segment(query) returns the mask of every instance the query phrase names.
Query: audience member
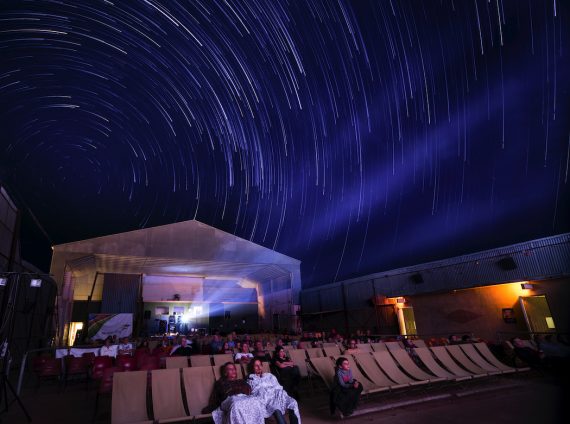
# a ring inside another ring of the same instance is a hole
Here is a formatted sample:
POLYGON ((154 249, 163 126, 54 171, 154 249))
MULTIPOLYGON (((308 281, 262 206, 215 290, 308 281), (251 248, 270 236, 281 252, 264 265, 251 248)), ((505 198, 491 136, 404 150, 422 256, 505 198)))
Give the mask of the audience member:
POLYGON ((285 349, 281 346, 277 346, 274 354, 273 365, 277 368, 280 382, 288 394, 298 400, 298 388, 301 378, 299 367, 292 362, 287 358, 285 349))
POLYGON ((253 358, 253 354, 249 352, 249 347, 247 343, 243 343, 241 352, 236 353, 234 357, 234 361, 237 363, 245 363, 245 364, 249 363, 252 358, 253 358))
POLYGON ((174 347, 169 355, 174 356, 190 356, 192 353, 192 346, 188 344, 188 340, 184 335, 181 339, 180 344, 174 347))
POLYGON ((253 356, 255 359, 259 359, 264 362, 268 362, 272 360, 269 354, 263 349, 263 345, 261 341, 257 340, 259 341, 256 341, 254 347, 253 356))
POLYGON ((341 417, 352 415, 357 406, 360 395, 363 389, 362 384, 353 378, 349 362, 345 357, 339 357, 336 362, 336 370, 333 388, 330 394, 330 411, 332 416, 337 408, 341 411, 341 417))
POLYGON ((125 337, 121 339, 121 343, 118 346, 118 354, 121 355, 132 355, 133 353, 133 346, 129 341, 129 337, 125 337))
POLYGON ((279 424, 285 424, 284 413, 289 410, 289 424, 296 424, 300 422, 300 413, 296 400, 289 396, 279 383, 274 375, 270 373, 263 373, 262 361, 256 357, 250 364, 250 373, 248 382, 252 389, 251 395, 262 401, 266 409, 266 417, 273 415, 279 424))
POLYGON ((241 424, 264 423, 265 413, 266 409, 261 399, 251 396, 251 387, 245 380, 237 378, 237 373, 236 366, 229 361, 221 367, 221 371, 222 377, 216 381, 210 400, 209 405, 203 412, 207 413, 211 412, 215 424, 241 424))
POLYGON ((102 356, 116 357, 117 353, 117 347, 116 345, 112 345, 112 339, 110 336, 105 339, 104 344, 100 349, 99 355, 102 356))

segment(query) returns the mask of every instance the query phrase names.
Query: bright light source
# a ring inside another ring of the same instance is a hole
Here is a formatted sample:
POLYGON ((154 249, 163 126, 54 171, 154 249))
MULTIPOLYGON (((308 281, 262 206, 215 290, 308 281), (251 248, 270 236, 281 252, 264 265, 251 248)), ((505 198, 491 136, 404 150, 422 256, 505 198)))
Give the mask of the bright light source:
POLYGON ((4 277, 1 277, 0 280, 0 286, 6 286, 7 284, 8 279, 4 277))
POLYGON ((34 288, 41 287, 42 283, 42 280, 40 279, 32 279, 30 283, 30 287, 36 287, 34 288))
POLYGON ((525 290, 532 290, 534 289, 534 285, 530 283, 522 283, 521 286, 522 289, 525 290))

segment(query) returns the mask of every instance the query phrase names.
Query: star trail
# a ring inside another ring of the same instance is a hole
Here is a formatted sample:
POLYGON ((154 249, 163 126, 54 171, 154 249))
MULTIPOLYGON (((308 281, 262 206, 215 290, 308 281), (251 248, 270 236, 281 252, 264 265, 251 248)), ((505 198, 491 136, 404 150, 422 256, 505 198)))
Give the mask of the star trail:
POLYGON ((421 1, 280 1, 276 0, 164 1, 3 1, 0 5, 0 181, 15 192, 45 234, 23 229, 24 256, 42 264, 49 245, 191 219, 195 219, 302 260, 303 285, 307 286, 569 231, 570 83, 570 26, 568 2, 524 0, 421 1))

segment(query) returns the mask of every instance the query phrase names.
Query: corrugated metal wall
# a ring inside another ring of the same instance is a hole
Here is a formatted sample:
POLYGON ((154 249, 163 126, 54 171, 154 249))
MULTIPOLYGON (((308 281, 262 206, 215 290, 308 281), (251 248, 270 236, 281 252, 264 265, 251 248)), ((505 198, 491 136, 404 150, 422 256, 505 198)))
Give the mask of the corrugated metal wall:
POLYGON ((101 313, 136 313, 136 306, 140 290, 141 276, 137 274, 114 274, 106 273, 104 277, 103 293, 101 309, 101 313))
POLYGON ((391 297, 449 291, 481 286, 528 280, 540 280, 570 275, 570 233, 560 235, 434 262, 378 273, 301 291, 301 306, 303 315, 344 309, 342 291, 344 290, 346 297, 346 306, 347 310, 364 308, 375 294, 391 297), (507 266, 500 260, 506 260, 507 266))

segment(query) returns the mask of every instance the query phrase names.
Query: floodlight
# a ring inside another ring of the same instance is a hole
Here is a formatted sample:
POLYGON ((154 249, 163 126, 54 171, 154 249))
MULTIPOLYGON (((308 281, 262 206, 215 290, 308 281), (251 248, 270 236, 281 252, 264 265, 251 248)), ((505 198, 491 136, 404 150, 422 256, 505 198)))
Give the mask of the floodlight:
POLYGON ((522 283, 521 286, 522 290, 523 289, 533 290, 534 289, 534 285, 530 283, 522 283))
POLYGON ((7 284, 8 279, 4 277, 0 277, 0 286, 6 286, 7 284))
POLYGON ((30 283, 30 287, 37 288, 41 287, 42 283, 42 280, 40 279, 32 279, 30 283))

